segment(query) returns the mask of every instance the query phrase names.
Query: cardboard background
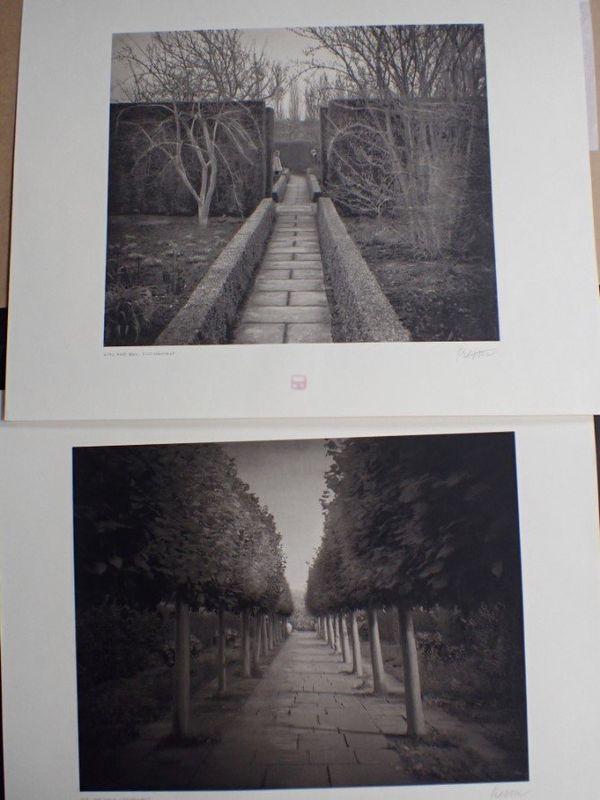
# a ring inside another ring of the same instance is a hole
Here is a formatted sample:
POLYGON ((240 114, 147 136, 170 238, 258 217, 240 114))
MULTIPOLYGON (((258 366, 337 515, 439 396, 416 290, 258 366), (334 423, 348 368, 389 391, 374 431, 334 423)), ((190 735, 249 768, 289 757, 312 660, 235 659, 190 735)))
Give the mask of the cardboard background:
MULTIPOLYGON (((596 253, 600 252, 600 150, 590 151, 590 160, 593 202, 595 235, 596 241, 596 253)), ((594 56, 595 64, 597 108, 600 108, 600 0, 589 0, 591 12, 593 31, 594 56)), ((600 261, 598 265, 599 283, 600 281, 600 261)), ((598 114, 598 124, 600 127, 600 111, 598 114)))
POLYGON ((0 4, 0 30, 2 39, 0 49, 0 118, 3 122, 0 126, 0 302, 0 308, 7 306, 10 218, 10 205, 12 182, 12 166, 17 80, 20 27, 22 0, 3 0, 0 4))

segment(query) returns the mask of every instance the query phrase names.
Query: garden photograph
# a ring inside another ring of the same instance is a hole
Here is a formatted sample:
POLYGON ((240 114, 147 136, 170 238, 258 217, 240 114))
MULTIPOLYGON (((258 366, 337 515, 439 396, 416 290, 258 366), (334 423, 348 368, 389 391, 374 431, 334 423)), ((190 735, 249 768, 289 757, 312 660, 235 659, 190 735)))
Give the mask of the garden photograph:
POLYGON ((73 510, 79 771, 80 791, 154 791, 401 786, 528 781, 529 775, 522 582, 514 434, 485 433, 284 441, 84 447, 73 448, 73 510))
POLYGON ((484 26, 456 25, 388 25, 269 29, 198 30, 115 34, 112 42, 111 97, 108 122, 108 207, 103 341, 105 347, 235 344, 496 341, 500 339, 496 282, 484 26))

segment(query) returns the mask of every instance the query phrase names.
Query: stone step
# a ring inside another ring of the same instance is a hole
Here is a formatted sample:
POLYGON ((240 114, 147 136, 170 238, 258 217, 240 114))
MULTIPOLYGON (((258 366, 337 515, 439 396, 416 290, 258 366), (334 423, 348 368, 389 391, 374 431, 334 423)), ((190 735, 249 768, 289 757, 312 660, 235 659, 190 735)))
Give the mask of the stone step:
POLYGON ((330 319, 328 309, 321 306, 287 306, 283 307, 277 306, 271 307, 263 306, 257 307, 247 307, 241 319, 241 324, 256 323, 328 323, 330 319))
MULTIPOLYGON (((272 292, 254 291, 248 303, 247 308, 253 305, 260 306, 284 306, 288 305, 289 292, 272 292)), ((319 293, 308 293, 317 295, 319 293)), ((301 293, 292 293, 296 295, 301 293)))
POLYGON ((234 344, 270 344, 283 343, 285 335, 285 324, 281 323, 272 325, 256 324, 243 324, 239 325, 234 338, 234 344))
POLYGON ((282 280, 258 279, 255 287, 261 291, 324 291, 324 284, 323 280, 305 280, 301 279, 291 280, 282 280))
POLYGON ((329 323, 294 323, 287 325, 285 342, 290 343, 328 343, 332 342, 331 332, 329 323))
POLYGON ((291 276, 292 280, 304 280, 323 279, 323 273, 321 269, 294 269, 291 276))
POLYGON ((289 295, 289 306, 328 306, 327 298, 324 292, 298 292, 292 291, 289 295))
POLYGON ((269 259, 263 261, 263 265, 258 274, 259 277, 265 269, 289 270, 294 269, 318 270, 322 273, 322 264, 320 259, 306 260, 296 259, 298 260, 289 260, 269 259))

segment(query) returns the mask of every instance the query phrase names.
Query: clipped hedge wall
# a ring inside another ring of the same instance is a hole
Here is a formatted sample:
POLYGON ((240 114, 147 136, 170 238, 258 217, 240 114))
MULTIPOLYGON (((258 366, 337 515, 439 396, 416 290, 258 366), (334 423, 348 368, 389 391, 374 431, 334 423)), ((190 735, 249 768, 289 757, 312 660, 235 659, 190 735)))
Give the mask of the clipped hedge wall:
POLYGON ((330 284, 336 309, 336 330, 334 334, 337 341, 350 342, 361 342, 410 341, 409 331, 403 326, 358 249, 349 235, 331 200, 327 198, 319 198, 317 216, 323 268, 330 284))
POLYGON ((272 228, 275 215, 275 205, 272 198, 264 199, 224 249, 195 289, 186 303, 157 339, 155 345, 222 344, 227 342, 238 311, 252 285, 254 272, 261 259, 272 228))
POLYGON ((312 170, 307 170, 306 175, 306 180, 308 188, 309 195, 311 202, 316 202, 322 195, 322 190, 318 180, 316 176, 312 170))
POLYGON ((289 170, 284 170, 280 175, 273 187, 272 195, 272 199, 276 202, 281 202, 284 198, 289 178, 289 170))

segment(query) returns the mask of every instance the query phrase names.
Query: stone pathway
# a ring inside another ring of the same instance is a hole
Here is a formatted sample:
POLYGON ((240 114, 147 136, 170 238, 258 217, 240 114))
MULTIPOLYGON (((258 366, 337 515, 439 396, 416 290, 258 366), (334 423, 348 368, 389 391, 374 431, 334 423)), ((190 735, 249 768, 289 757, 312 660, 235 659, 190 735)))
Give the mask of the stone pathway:
POLYGON ((404 705, 398 697, 379 698, 369 694, 360 680, 350 674, 350 669, 313 633, 295 632, 285 643, 235 721, 190 779, 190 788, 239 789, 377 785, 391 785, 404 782, 401 770, 401 756, 384 734, 405 735, 404 705))
POLYGON ((237 344, 331 342, 331 322, 325 288, 316 220, 316 207, 310 202, 306 181, 303 176, 291 175, 283 202, 277 205, 275 224, 263 260, 256 273, 255 281, 231 341, 237 344))
MULTIPOLYGON (((113 753, 95 790, 162 790, 257 789, 394 785, 415 785, 423 783, 524 780, 521 768, 489 739, 483 725, 461 721, 438 708, 426 707, 429 736, 419 744, 406 739, 405 709, 401 685, 388 675, 391 695, 373 696, 371 679, 358 679, 325 642, 312 633, 295 632, 262 664, 263 678, 244 679, 231 673, 227 697, 215 697, 216 681, 204 687, 192 698, 192 728, 198 739, 192 747, 178 747, 166 742, 171 726, 170 716, 145 726, 139 738, 113 753)), ((368 658, 363 665, 369 671, 368 658)))

